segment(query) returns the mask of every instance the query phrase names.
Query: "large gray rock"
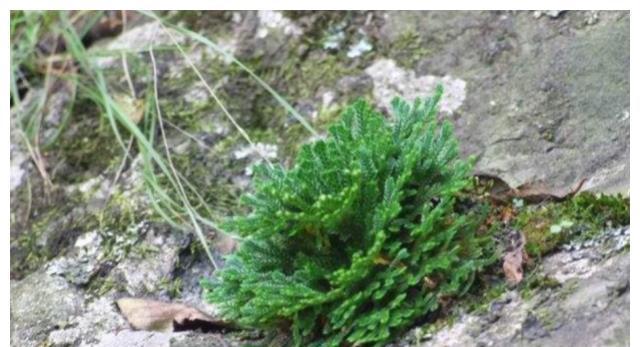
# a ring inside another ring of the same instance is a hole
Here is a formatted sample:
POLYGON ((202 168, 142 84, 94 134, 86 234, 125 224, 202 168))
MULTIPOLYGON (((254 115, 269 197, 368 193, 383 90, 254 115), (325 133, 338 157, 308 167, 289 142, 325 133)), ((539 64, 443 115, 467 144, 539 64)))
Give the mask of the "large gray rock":
POLYGON ((104 335, 109 335, 128 328, 128 324, 117 310, 112 296, 105 296, 88 303, 86 309, 79 315, 72 318, 67 326, 61 329, 52 331, 48 337, 48 343, 54 346, 93 346, 100 343, 105 338, 104 335))
POLYGON ((521 291, 508 291, 490 304, 487 312, 462 314, 454 323, 421 341, 413 336, 425 336, 417 333, 419 329, 409 334, 403 345, 410 344, 425 347, 466 347, 487 346, 556 347, 575 345, 585 347, 612 346, 629 346, 630 326, 630 252, 621 251, 620 245, 628 244, 629 228, 607 230, 597 240, 569 246, 544 260, 538 270, 543 276, 556 281, 558 287, 535 289, 530 297, 524 298, 521 291))
POLYGON ((69 284, 61 277, 49 275, 43 271, 38 271, 17 282, 11 282, 10 324, 11 334, 11 346, 22 347, 39 346, 46 338, 50 331, 67 325, 72 317, 78 314, 82 310, 84 298, 79 291, 69 284))
MULTIPOLYGON (((439 12, 390 12, 382 32, 382 39, 390 44, 408 32, 416 32, 427 51, 415 66, 416 78, 432 75, 465 81, 466 98, 454 117, 463 153, 479 155, 478 172, 499 176, 513 187, 532 182, 542 182, 548 189, 562 193, 572 188, 582 179, 586 179, 584 189, 608 192, 627 192, 629 185, 630 134, 629 111, 629 35, 629 12, 600 12, 596 25, 591 12, 565 12, 552 19, 545 17, 537 19, 529 12, 504 13, 484 12, 439 12)), ((404 90, 402 85, 395 88, 401 94, 406 92, 413 96, 416 87, 410 84, 404 90)), ((424 95, 431 93, 430 84, 424 83, 424 95)))

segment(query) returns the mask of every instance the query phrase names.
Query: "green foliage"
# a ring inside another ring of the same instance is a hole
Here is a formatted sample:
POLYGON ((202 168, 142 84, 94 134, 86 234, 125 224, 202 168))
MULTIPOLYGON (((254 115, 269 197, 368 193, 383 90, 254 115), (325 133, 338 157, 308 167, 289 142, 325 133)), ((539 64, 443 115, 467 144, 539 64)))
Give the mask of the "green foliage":
POLYGON ((244 236, 240 249, 228 259, 226 267, 212 279, 203 281, 208 300, 218 305, 226 318, 245 326, 267 329, 290 329, 295 344, 307 346, 382 345, 426 315, 437 310, 441 301, 463 294, 473 282, 475 272, 493 260, 490 234, 476 232, 481 217, 479 213, 459 212, 455 197, 472 182, 469 177, 471 162, 458 160, 458 149, 451 123, 440 124, 436 119, 437 104, 443 91, 439 88, 434 97, 410 105, 397 98, 392 103, 394 122, 390 123, 363 101, 358 101, 343 113, 341 121, 330 128, 328 138, 303 147, 292 170, 262 166, 255 169, 254 194, 245 196, 242 201, 253 210, 249 215, 236 217, 223 225, 226 230, 244 236))
POLYGON ((568 200, 541 206, 531 206, 519 214, 515 222, 516 227, 524 232, 527 242, 526 247, 528 254, 536 256, 542 256, 552 251, 562 244, 574 239, 586 240, 592 238, 606 228, 629 225, 630 219, 630 198, 619 195, 611 195, 595 194, 588 192, 583 192, 568 200))

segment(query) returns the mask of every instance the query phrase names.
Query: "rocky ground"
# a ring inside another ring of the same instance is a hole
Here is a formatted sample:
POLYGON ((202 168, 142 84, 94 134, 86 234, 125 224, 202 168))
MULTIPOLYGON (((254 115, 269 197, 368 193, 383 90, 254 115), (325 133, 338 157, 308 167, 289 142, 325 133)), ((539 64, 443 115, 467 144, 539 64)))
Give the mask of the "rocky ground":
MULTIPOLYGON (((202 33, 241 60, 281 94, 321 133, 345 105, 361 96, 384 108, 395 94, 410 98, 429 95, 438 82, 445 86, 441 115, 453 121, 464 154, 478 156, 476 174, 500 178, 512 188, 528 186, 561 197, 581 183, 584 191, 629 194, 629 12, 604 11, 458 12, 380 12, 328 13, 263 11, 259 12, 165 13, 169 20, 202 33)), ((257 338, 253 333, 150 332, 132 330, 113 303, 126 295, 186 303, 212 314, 216 310, 202 301, 199 280, 214 271, 195 237, 166 223, 155 213, 145 187, 142 157, 134 147, 125 160, 111 129, 86 96, 71 102, 69 81, 55 78, 45 105, 41 133, 43 144, 63 131, 53 144, 34 154, 20 136, 18 116, 40 101, 43 90, 37 86, 26 92, 24 104, 11 110, 11 346, 231 346, 257 338)), ((182 56, 173 49, 171 37, 153 21, 139 17, 120 35, 93 43, 90 52, 127 50, 130 79, 125 75, 120 55, 105 55, 97 59, 115 93, 126 94, 129 80, 142 101, 152 83, 148 46, 153 43, 158 65, 159 105, 168 121, 167 138, 176 165, 220 214, 238 212, 237 196, 248 189, 252 164, 264 157, 288 164, 299 145, 312 137, 243 71, 217 52, 175 33, 177 41, 188 48, 187 54, 226 103, 227 107, 258 145, 248 146, 216 105, 182 56)), ((444 324, 418 326, 394 344, 405 346, 625 346, 629 345, 629 227, 604 228, 593 238, 568 244, 542 258, 524 277, 544 279, 544 284, 506 289, 479 308, 457 307, 444 324)), ((234 248, 233 240, 207 230, 218 264, 234 248)))

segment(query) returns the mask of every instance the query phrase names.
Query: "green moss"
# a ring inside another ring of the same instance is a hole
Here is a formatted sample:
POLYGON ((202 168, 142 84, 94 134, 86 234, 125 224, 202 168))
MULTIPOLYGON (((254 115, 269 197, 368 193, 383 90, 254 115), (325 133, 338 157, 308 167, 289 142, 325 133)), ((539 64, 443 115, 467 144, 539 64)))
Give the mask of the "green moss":
POLYGON ((96 297, 101 297, 110 292, 115 291, 122 291, 126 290, 125 284, 111 277, 107 276, 100 276, 93 279, 89 284, 87 288, 87 293, 96 297))
POLYGON ((550 309, 546 308, 541 308, 535 312, 535 315, 544 328, 548 330, 552 330, 557 324, 556 320, 554 318, 554 311, 550 309))
POLYGON ((120 193, 115 192, 103 210, 91 215, 86 219, 85 224, 88 230, 96 230, 102 238, 101 247, 105 261, 117 262, 128 256, 142 235, 141 228, 139 221, 148 219, 149 212, 140 208, 128 197, 120 193))
MULTIPOLYGON (((284 64, 276 66, 265 66, 258 60, 247 63, 255 72, 277 91, 285 95, 287 100, 293 103, 306 118, 312 116, 301 109, 299 102, 308 102, 316 105, 319 103, 318 94, 323 87, 329 90, 334 89, 339 79, 345 76, 359 74, 360 70, 350 65, 340 57, 318 50, 314 50, 301 59, 294 46, 289 53, 291 57, 285 60, 284 64)), ((255 117, 260 120, 253 125, 275 129, 278 133, 282 133, 288 125, 298 124, 296 120, 288 117, 287 113, 274 99, 270 94, 260 88, 253 95, 253 103, 249 111, 255 117)), ((315 127, 317 119, 308 119, 315 127)), ((244 102, 248 99, 240 96, 239 100, 244 102)), ((249 81, 251 86, 255 86, 254 81, 249 81)), ((338 103, 347 101, 342 99, 338 103)))
POLYGON ((45 155, 55 156, 55 162, 63 164, 51 171, 52 178, 55 182, 74 183, 82 182, 99 175, 108 168, 116 165, 121 161, 123 150, 114 137, 113 131, 108 123, 100 115, 100 111, 93 105, 89 103, 85 99, 74 106, 74 114, 71 125, 49 149, 45 155))
POLYGON ((507 288, 506 284, 502 281, 498 282, 492 283, 480 283, 474 288, 467 298, 461 303, 461 307, 465 308, 465 311, 477 314, 487 313, 491 304, 491 303, 500 297, 506 292, 507 288))
POLYGON ((38 244, 38 240, 40 239, 49 219, 55 215, 54 213, 50 213, 37 223, 29 230, 21 234, 17 239, 17 245, 24 256, 19 262, 12 261, 11 266, 11 274, 19 278, 20 278, 36 269, 51 258, 51 252, 45 247, 38 244))
POLYGON ((571 278, 566 281, 559 290, 558 293, 558 297, 562 300, 564 300, 568 298, 571 294, 575 293, 579 286, 580 279, 578 278, 571 278))
POLYGON ((560 245, 574 239, 583 240, 595 237, 606 228, 628 225, 630 201, 628 197, 597 194, 583 192, 566 201, 528 207, 518 215, 515 221, 515 226, 524 233, 527 241, 526 249, 529 254, 536 257, 542 256, 554 250, 560 245))
POLYGON ((82 229, 82 222, 78 216, 72 216, 74 204, 76 197, 68 197, 60 188, 52 191, 46 191, 41 180, 37 179, 33 181, 34 186, 33 197, 27 197, 33 201, 22 201, 24 185, 18 189, 16 200, 11 201, 22 208, 29 205, 28 215, 23 219, 14 221, 11 226, 12 231, 18 230, 11 234, 11 274, 13 278, 21 278, 27 275, 67 248, 82 229))
POLYGON ((339 57, 321 52, 315 52, 301 61, 298 59, 290 59, 281 67, 269 71, 265 71, 267 74, 267 79, 274 81, 280 81, 279 85, 287 86, 288 91, 287 95, 294 99, 308 99, 313 98, 321 86, 329 87, 333 87, 338 80, 345 76, 355 74, 359 72, 355 69, 346 65, 339 57))
POLYGON ((177 278, 173 279, 166 277, 161 280, 159 285, 159 289, 166 290, 170 298, 175 298, 181 295, 183 284, 181 278, 177 278))
POLYGON ((528 254, 537 257, 543 256, 553 250, 559 245, 568 241, 570 233, 565 230, 555 233, 551 231, 551 226, 558 221, 558 217, 554 215, 556 211, 554 206, 546 206, 536 210, 531 210, 519 216, 516 223, 521 229, 526 239, 526 250, 528 254))
MULTIPOLYGON (((216 92, 230 112, 246 130, 253 141, 277 144, 281 156, 285 161, 296 153, 300 145, 309 137, 309 133, 296 120, 287 120, 287 112, 245 72, 233 65, 225 65, 217 59, 202 59, 203 62, 211 62, 200 68, 213 80, 228 80, 216 92)), ((182 153, 174 153, 172 159, 177 170, 185 176, 188 181, 198 185, 199 192, 208 206, 202 206, 196 196, 192 196, 194 206, 200 206, 199 212, 216 220, 206 208, 224 215, 236 212, 239 190, 230 183, 229 177, 244 171, 230 155, 233 150, 245 145, 245 141, 230 124, 226 124, 232 132, 210 149, 204 150, 192 144, 182 153)), ((276 90, 287 90, 287 100, 302 100, 313 99, 320 87, 333 85, 345 74, 355 71, 345 66, 334 56, 308 58, 301 61, 297 59, 290 59, 282 66, 265 68, 259 60, 246 62, 248 66, 252 69, 276 90)), ((174 96, 197 83, 197 77, 190 71, 184 71, 179 77, 169 82, 165 91, 167 96, 161 106, 166 118, 183 129, 192 132, 202 131, 210 122, 202 122, 206 117, 217 112, 216 118, 227 123, 216 104, 207 99, 200 102, 188 102, 174 96)), ((317 111, 317 116, 310 121, 317 130, 322 131, 339 116, 339 105, 317 111)), ((161 180, 165 187, 169 188, 166 178, 161 180)))
POLYGON ((232 23, 233 11, 227 11, 209 10, 205 12, 199 11, 164 11, 159 13, 161 16, 165 16, 166 20, 171 23, 180 23, 191 30, 198 31, 205 31, 210 34, 214 33, 219 35, 220 33, 229 31, 233 28, 232 23))
MULTIPOLYGON (((182 71, 176 76, 162 80, 162 88, 159 92, 160 107, 164 118, 185 131, 202 131, 211 126, 212 122, 206 118, 219 112, 220 119, 225 120, 217 104, 212 100, 195 73, 191 68, 185 65, 182 71), (185 99, 185 95, 194 90, 203 93, 201 99, 194 95, 189 101, 185 99)), ((206 76, 211 87, 216 89, 216 92, 225 105, 230 101, 224 90, 217 89, 217 84, 227 76, 237 74, 239 69, 224 64, 221 60, 213 56, 202 56, 201 61, 207 64, 197 68, 206 76)), ((168 60, 181 62, 183 58, 173 52, 166 52, 162 55, 168 60)))
MULTIPOLYGON (((172 162, 175 168, 197 191, 189 190, 188 198, 190 203, 201 215, 216 221, 220 214, 224 215, 236 210, 239 191, 230 179, 235 174, 242 173, 242 168, 236 166, 229 152, 223 151, 218 147, 226 148, 240 139, 232 136, 210 149, 204 149, 194 144, 190 144, 184 152, 172 155, 172 162)), ((181 201, 179 196, 165 175, 158 173, 159 183, 174 201, 181 201)))
POLYGON ((523 299, 528 299, 532 297, 534 293, 542 290, 549 289, 553 289, 561 287, 563 285, 561 283, 552 277, 545 275, 535 269, 525 276, 524 281, 520 285, 520 293, 523 299))
POLYGON ((428 57, 431 52, 427 45, 422 43, 420 35, 413 31, 406 31, 388 47, 385 51, 387 56, 388 56, 397 62, 400 67, 413 69, 419 61, 428 57))

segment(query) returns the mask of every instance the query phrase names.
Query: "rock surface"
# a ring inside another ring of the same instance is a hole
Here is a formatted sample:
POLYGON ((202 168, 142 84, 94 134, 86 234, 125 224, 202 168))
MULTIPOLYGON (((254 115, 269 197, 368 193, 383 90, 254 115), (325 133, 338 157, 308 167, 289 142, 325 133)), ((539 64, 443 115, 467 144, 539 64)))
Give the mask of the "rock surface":
POLYGON ((82 293, 60 277, 51 276, 42 271, 31 274, 19 282, 11 281, 11 342, 12 346, 23 346, 27 347, 40 345, 42 341, 46 339, 49 333, 68 324, 71 318, 79 314, 83 310, 84 299, 82 293))
MULTIPOLYGON (((499 176, 513 188, 529 182, 542 182, 551 191, 568 192, 583 179, 587 180, 583 188, 596 191, 628 193, 630 124, 629 119, 629 37, 630 33, 628 12, 603 12, 597 25, 588 25, 589 12, 568 12, 551 21, 545 18, 536 19, 526 12, 507 13, 473 12, 462 15, 454 12, 438 11, 425 13, 405 12, 390 12, 382 31, 383 39, 392 42, 406 32, 415 32, 429 50, 413 67, 418 77, 431 75, 450 76, 466 85, 464 100, 455 117, 456 130, 465 153, 478 155, 477 172, 499 176)), ((410 85, 408 90, 397 89, 398 93, 413 96, 416 88, 410 85)), ((425 84, 425 94, 429 93, 429 85, 425 84)))
MULTIPOLYGON (((464 314, 451 325, 428 337, 428 341, 413 344, 424 347, 447 346, 563 346, 573 345, 586 346, 628 346, 630 333, 630 259, 629 252, 617 253, 611 256, 610 252, 615 246, 615 242, 607 245, 593 246, 571 251, 561 251, 545 259, 540 268, 541 275, 557 281, 560 287, 539 289, 526 299, 518 291, 509 291, 491 303, 487 312, 483 314, 464 314)), ((616 230, 615 239, 622 240, 624 233, 616 230)))
MULTIPOLYGON (((536 182, 560 196, 585 178, 584 190, 627 193, 629 188, 629 12, 561 11, 495 12, 372 12, 334 13, 262 11, 201 14, 168 13, 182 25, 195 28, 238 57, 288 100, 322 135, 343 106, 362 96, 384 109, 395 94, 410 98, 428 95, 439 82, 445 86, 441 117, 453 120, 463 153, 478 155, 477 173, 498 176, 513 187, 536 182)), ((49 188, 19 134, 17 110, 12 110, 11 130, 11 346, 241 346, 243 336, 194 332, 163 333, 132 330, 113 303, 125 295, 184 303, 215 315, 215 307, 204 302, 199 280, 214 271, 195 236, 172 227, 152 212, 154 197, 146 195, 143 156, 134 148, 125 159, 108 126, 104 126, 91 107, 76 107, 61 142, 44 151, 42 163, 53 184, 49 188)), ((237 211, 238 194, 248 190, 252 164, 265 159, 287 165, 300 144, 314 139, 242 70, 213 50, 174 33, 188 55, 256 143, 251 147, 236 131, 182 56, 170 48, 173 41, 157 23, 144 21, 119 36, 94 44, 96 50, 127 50, 131 82, 139 98, 152 83, 148 45, 157 44, 159 99, 166 123, 168 147, 179 170, 195 184, 195 190, 223 216, 237 211)), ((629 228, 606 231, 587 243, 569 244, 544 259, 536 270, 559 285, 534 291, 510 290, 491 302, 486 312, 456 312, 449 327, 426 333, 426 327, 416 328, 394 345, 407 346, 627 346, 629 340, 629 228)), ((51 91, 42 136, 49 140, 62 125, 71 90, 66 86, 51 91)), ((95 60, 115 90, 129 90, 120 53, 95 60)), ((207 228, 204 235, 212 246, 217 266, 223 266, 223 256, 234 250, 237 241, 207 228)), ((37 102, 43 91, 35 88, 27 93, 25 106, 37 102)))

